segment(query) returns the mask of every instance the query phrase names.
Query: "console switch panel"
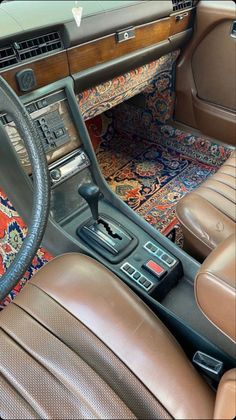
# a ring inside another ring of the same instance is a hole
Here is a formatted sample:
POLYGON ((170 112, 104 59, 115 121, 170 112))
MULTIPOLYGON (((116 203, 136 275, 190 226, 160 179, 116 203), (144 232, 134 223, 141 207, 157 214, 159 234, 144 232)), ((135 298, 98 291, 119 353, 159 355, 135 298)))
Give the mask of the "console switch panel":
POLYGON ((120 269, 130 278, 134 281, 140 286, 147 291, 148 291, 152 288, 154 284, 148 279, 140 273, 141 272, 127 262, 121 266, 120 269))

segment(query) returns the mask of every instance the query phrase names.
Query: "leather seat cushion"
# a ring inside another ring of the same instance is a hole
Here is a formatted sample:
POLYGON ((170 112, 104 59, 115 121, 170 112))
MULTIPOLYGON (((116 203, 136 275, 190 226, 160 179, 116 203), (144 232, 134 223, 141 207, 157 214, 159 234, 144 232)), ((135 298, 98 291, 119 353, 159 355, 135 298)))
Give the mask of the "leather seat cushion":
POLYGON ((182 227, 184 235, 184 245, 186 250, 198 259, 202 260, 217 246, 235 232, 236 213, 235 209, 236 201, 236 152, 234 151, 231 156, 219 170, 198 188, 184 197, 177 205, 177 215, 182 227))
POLYGON ((0 313, 0 342, 3 349, 0 353, 0 364, 2 375, 0 382, 1 416, 5 418, 85 418, 89 417, 94 418, 212 418, 214 407, 214 394, 193 367, 176 341, 160 321, 132 291, 100 264, 88 257, 77 254, 68 254, 55 259, 38 272, 14 301, 0 313))

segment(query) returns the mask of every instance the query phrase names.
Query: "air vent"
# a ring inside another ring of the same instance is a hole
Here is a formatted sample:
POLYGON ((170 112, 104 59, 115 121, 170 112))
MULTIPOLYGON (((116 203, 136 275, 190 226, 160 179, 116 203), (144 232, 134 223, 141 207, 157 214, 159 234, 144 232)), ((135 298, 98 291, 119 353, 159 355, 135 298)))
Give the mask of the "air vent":
POLYGON ((19 56, 20 61, 27 60, 38 56, 44 54, 50 53, 50 52, 62 50, 63 46, 61 38, 59 32, 54 32, 49 34, 34 38, 20 42, 14 43, 14 46, 19 56))
POLYGON ((173 11, 180 11, 188 8, 192 8, 193 6, 193 0, 172 0, 173 6, 173 11))
POLYGON ((0 50, 0 70, 13 65, 17 63, 17 58, 15 50, 10 46, 6 46, 8 47, 2 48, 0 50))
POLYGON ((9 45, 4 48, 0 49, 0 70, 6 68, 15 64, 20 64, 20 63, 45 54, 50 54, 48 53, 59 51, 63 49, 63 44, 59 32, 53 32, 48 34, 36 37, 23 41, 15 42, 11 45, 9 45))

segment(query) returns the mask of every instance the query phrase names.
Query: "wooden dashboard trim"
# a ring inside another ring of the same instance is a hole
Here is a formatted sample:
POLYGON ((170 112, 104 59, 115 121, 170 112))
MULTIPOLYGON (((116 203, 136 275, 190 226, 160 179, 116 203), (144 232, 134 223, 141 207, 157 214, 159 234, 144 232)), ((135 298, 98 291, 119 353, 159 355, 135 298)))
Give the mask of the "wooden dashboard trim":
POLYGON ((34 71, 37 83, 37 88, 39 88, 69 76, 69 68, 67 55, 66 51, 62 51, 49 56, 47 56, 44 58, 32 61, 12 68, 4 71, 0 71, 0 75, 8 82, 18 95, 22 95, 22 92, 18 88, 17 82, 15 76, 18 72, 24 69, 30 68, 34 71))
POLYGON ((18 72, 24 69, 30 68, 34 71, 37 83, 37 88, 41 88, 64 78, 100 64, 102 64, 125 55, 157 44, 162 41, 166 40, 170 37, 186 30, 192 26, 193 9, 186 12, 180 12, 181 19, 177 20, 175 14, 165 18, 135 27, 135 37, 122 43, 116 42, 116 34, 111 34, 71 48, 41 58, 35 59, 24 64, 17 65, 6 70, 1 70, 0 74, 11 86, 19 96, 23 94, 18 88, 18 85, 15 77, 18 72))
POLYGON ((120 57, 136 51, 156 44, 167 39, 171 36, 181 32, 189 28, 192 21, 192 12, 190 11, 183 14, 181 13, 183 19, 177 21, 175 16, 168 17, 157 21, 135 27, 135 37, 127 41, 120 43, 116 42, 116 34, 109 35, 69 49, 67 49, 70 72, 72 75, 84 70, 120 57))

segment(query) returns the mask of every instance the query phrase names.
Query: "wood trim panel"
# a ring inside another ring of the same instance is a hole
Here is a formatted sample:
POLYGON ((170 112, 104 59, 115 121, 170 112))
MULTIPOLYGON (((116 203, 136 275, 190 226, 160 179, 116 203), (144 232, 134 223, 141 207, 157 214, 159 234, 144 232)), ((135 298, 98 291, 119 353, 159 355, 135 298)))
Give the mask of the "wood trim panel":
POLYGON ((61 79, 87 69, 144 48, 151 46, 168 39, 168 37, 181 32, 191 27, 193 12, 189 11, 178 14, 183 16, 182 20, 176 21, 175 15, 153 22, 135 27, 135 38, 129 40, 122 43, 117 43, 115 34, 109 35, 69 49, 34 61, 19 65, 9 69, 0 72, 0 74, 6 80, 19 96, 23 94, 18 88, 17 82, 15 76, 17 72, 27 68, 34 70, 37 82, 37 88, 42 87, 61 79))
POLYGON ((170 17, 150 24, 135 28, 135 38, 129 40, 121 43, 117 43, 115 34, 110 35, 90 42, 77 47, 72 48, 68 50, 68 57, 71 74, 73 74, 86 69, 119 57, 137 50, 143 48, 153 45, 168 38, 170 31, 170 17))
POLYGON ((192 13, 191 11, 184 13, 187 15, 180 21, 176 23, 175 16, 173 16, 159 20, 155 22, 143 25, 135 28, 135 38, 129 40, 122 43, 117 43, 115 34, 110 35, 67 50, 70 70, 71 74, 74 74, 86 69, 133 52, 156 44, 162 41, 167 40, 169 36, 174 35, 185 30, 190 26, 192 13))
POLYGON ((64 78, 69 75, 69 69, 67 55, 66 51, 62 51, 53 55, 45 57, 45 58, 26 63, 24 65, 20 65, 6 71, 0 72, 0 74, 10 85, 15 91, 18 95, 22 95, 22 93, 18 88, 17 82, 15 77, 16 73, 24 69, 29 68, 34 70, 37 82, 37 88, 45 86, 56 81, 64 78))
POLYGON ((174 15, 171 16, 171 28, 170 26, 171 36, 172 36, 181 32, 187 29, 192 26, 193 22, 194 12, 184 12, 182 13, 178 13, 174 15), (178 17, 176 16, 181 16, 181 18, 180 20, 176 19, 178 17))

